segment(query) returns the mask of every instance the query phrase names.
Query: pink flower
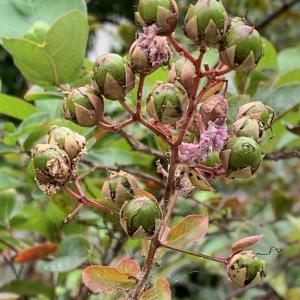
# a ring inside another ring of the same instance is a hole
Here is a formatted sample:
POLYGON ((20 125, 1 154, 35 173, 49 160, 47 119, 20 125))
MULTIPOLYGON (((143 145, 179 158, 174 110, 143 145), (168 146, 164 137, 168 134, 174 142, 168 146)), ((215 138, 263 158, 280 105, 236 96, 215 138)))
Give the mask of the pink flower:
POLYGON ((169 59, 172 54, 168 41, 166 37, 157 36, 157 26, 158 25, 154 24, 143 28, 143 32, 139 33, 139 36, 137 42, 140 47, 147 52, 152 67, 158 67, 167 63, 169 59))
POLYGON ((198 144, 184 143, 180 144, 179 152, 181 160, 190 164, 194 164, 200 161, 205 161, 208 157, 211 152, 220 152, 223 148, 228 136, 226 121, 218 119, 216 122, 209 121, 207 130, 204 131, 201 136, 198 144))

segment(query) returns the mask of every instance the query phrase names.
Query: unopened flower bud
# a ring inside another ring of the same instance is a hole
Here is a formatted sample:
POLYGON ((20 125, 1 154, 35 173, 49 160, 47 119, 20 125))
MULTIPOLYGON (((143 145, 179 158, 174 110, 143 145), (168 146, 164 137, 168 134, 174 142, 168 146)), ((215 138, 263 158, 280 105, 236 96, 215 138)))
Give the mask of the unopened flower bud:
POLYGON ((178 17, 178 6, 175 0, 139 0, 139 1, 135 15, 136 22, 139 26, 143 27, 148 26, 154 24, 158 27, 158 34, 163 35, 168 35, 172 33, 176 28, 178 17))
POLYGON ((81 87, 79 88, 73 89, 71 93, 65 97, 64 104, 64 110, 65 118, 71 120, 81 126, 86 127, 92 127, 97 125, 103 115, 104 111, 104 105, 103 100, 101 96, 97 96, 93 93, 91 89, 86 87, 81 87))
POLYGON ((206 101, 201 104, 200 109, 200 113, 204 124, 208 124, 209 121, 215 122, 218 119, 223 119, 223 120, 227 118, 228 108, 228 102, 226 98, 221 94, 217 94, 209 97, 206 101))
POLYGON ((265 132, 263 124, 260 120, 255 119, 251 119, 251 118, 247 116, 236 120, 233 124, 232 126, 232 130, 236 137, 237 136, 241 136, 253 138, 256 142, 260 143, 262 142, 265 135, 265 132))
POLYGON ((124 204, 121 211, 121 224, 126 232, 130 237, 137 238, 151 238, 154 234, 158 227, 160 220, 161 216, 161 212, 158 204, 155 199, 151 199, 145 196, 139 197, 129 201, 124 204))
POLYGON ((49 195, 54 194, 62 188, 67 182, 70 176, 71 172, 71 166, 70 161, 66 153, 57 146, 48 144, 39 144, 34 147, 31 154, 33 160, 33 164, 35 171, 35 175, 36 181, 40 190, 49 195))
POLYGON ((105 198, 107 200, 115 204, 116 204, 120 209, 124 202, 130 200, 134 197, 137 186, 137 182, 135 178, 131 175, 125 172, 121 171, 117 172, 111 171, 105 181, 102 188, 102 194, 105 198))
POLYGON ((234 18, 231 22, 231 26, 226 37, 225 50, 220 53, 220 57, 222 62, 226 65, 231 68, 239 71, 243 71, 247 72, 253 70, 256 66, 263 54, 263 48, 262 39, 259 33, 253 27, 246 24, 239 18, 234 18))
POLYGON ((51 144, 52 144, 56 145, 65 152, 68 156, 73 165, 76 164, 85 152, 86 140, 84 136, 80 135, 77 133, 66 127, 53 127, 50 129, 48 141, 50 145, 51 144))
POLYGON ((185 58, 180 58, 182 59, 177 60, 175 64, 173 64, 170 71, 169 72, 169 81, 170 83, 174 83, 177 81, 184 87, 189 97, 192 93, 194 76, 195 76, 195 70, 194 66, 190 61, 185 58))
POLYGON ((37 43, 39 44, 43 44, 45 40, 46 36, 47 33, 50 27, 48 24, 42 21, 38 21, 33 24, 33 25, 23 36, 24 38, 37 43))
POLYGON ((246 251, 235 254, 232 258, 227 266, 227 270, 228 276, 231 282, 237 286, 241 288, 249 287, 253 287, 261 283, 264 279, 266 275, 265 270, 265 261, 259 259, 253 252, 249 251, 246 251))
POLYGON ((93 78, 96 88, 100 88, 99 89, 102 95, 108 99, 113 100, 122 100, 133 88, 135 84, 135 77, 131 69, 121 56, 115 54, 109 53, 111 54, 106 54, 99 57, 96 60, 93 71, 93 78))
POLYGON ((188 11, 185 19, 184 30, 187 37, 191 39, 195 42, 201 45, 205 46, 216 47, 220 43, 225 32, 227 27, 227 23, 228 18, 227 13, 221 1, 215 0, 198 0, 195 5, 191 5, 188 11))
POLYGON ((174 125, 182 117, 186 110, 188 102, 188 97, 183 87, 182 86, 169 83, 164 84, 158 83, 150 93, 147 100, 147 111, 150 116, 155 119, 162 123, 167 124, 174 125))
POLYGON ((271 127, 274 116, 274 111, 271 107, 266 105, 261 102, 249 102, 249 103, 242 105, 239 109, 236 118, 237 119, 241 118, 245 116, 249 116, 250 118, 258 120, 262 122, 264 129, 267 129, 271 127))
POLYGON ((250 177, 258 168, 262 160, 262 155, 261 148, 253 138, 245 137, 234 137, 227 142, 224 149, 229 150, 228 152, 229 154, 224 164, 228 166, 227 170, 229 177, 242 177, 240 178, 250 177))

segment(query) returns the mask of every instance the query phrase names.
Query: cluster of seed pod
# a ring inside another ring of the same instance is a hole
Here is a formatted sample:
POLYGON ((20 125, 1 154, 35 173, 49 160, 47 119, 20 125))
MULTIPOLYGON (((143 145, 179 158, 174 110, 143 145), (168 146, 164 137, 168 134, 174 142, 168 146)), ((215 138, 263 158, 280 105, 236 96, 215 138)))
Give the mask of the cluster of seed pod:
POLYGON ((86 151, 85 147, 86 145, 86 138, 80 135, 66 127, 52 127, 50 130, 48 135, 44 138, 44 142, 35 146, 31 152, 35 173, 35 177, 37 184, 41 191, 42 191, 49 195, 55 194, 57 192, 66 185, 72 175, 76 173, 77 164, 81 157, 86 151))
POLYGON ((142 238, 150 239, 159 228, 160 220, 162 216, 159 205, 155 197, 151 194, 142 190, 138 189, 138 183, 134 176, 122 171, 117 172, 111 171, 105 181, 102 187, 102 196, 114 206, 114 208, 120 212, 120 222, 124 230, 129 237, 137 239, 142 238))
MULTIPOLYGON (((148 117, 152 118, 153 124, 157 124, 164 129, 170 140, 177 136, 185 119, 189 104, 197 99, 198 86, 194 87, 198 75, 193 62, 184 57, 170 63, 172 53, 169 42, 177 26, 179 12, 176 0, 139 0, 135 16, 137 23, 141 28, 136 41, 132 44, 127 58, 111 53, 98 57, 94 64, 89 85, 66 92, 64 103, 64 116, 82 127, 94 127, 101 123, 110 125, 104 118, 104 99, 122 101, 135 86, 136 76, 143 78, 163 66, 169 66, 169 77, 167 83, 157 82, 150 91, 145 104, 148 117)), ((219 176, 234 177, 249 177, 258 169, 263 157, 260 145, 264 138, 266 130, 271 126, 274 114, 272 109, 260 102, 250 102, 240 107, 234 123, 228 126, 227 121, 229 106, 223 79, 218 79, 218 88, 206 96, 200 97, 190 118, 182 142, 179 146, 179 163, 184 165, 191 183, 196 187, 203 190, 210 190, 212 182, 219 176)), ((263 54, 262 37, 245 19, 229 17, 221 1, 217 0, 199 0, 189 7, 184 24, 184 34, 202 49, 218 48, 220 61, 231 70, 248 72, 254 69, 263 54)), ((149 193, 139 190, 135 178, 129 174, 121 171, 117 173, 111 171, 102 188, 102 194, 120 213, 120 222, 128 236, 135 238, 152 238, 159 228, 162 213, 156 199, 149 193)), ((86 139, 65 127, 51 128, 46 143, 37 145, 32 151, 33 164, 38 185, 41 190, 50 195, 55 193, 67 184, 72 175, 76 173, 77 164, 85 150, 86 139)), ((247 253, 240 253, 233 257, 228 269, 228 274, 232 281, 240 286, 249 286, 257 282, 257 274, 263 272, 265 266, 247 253)))

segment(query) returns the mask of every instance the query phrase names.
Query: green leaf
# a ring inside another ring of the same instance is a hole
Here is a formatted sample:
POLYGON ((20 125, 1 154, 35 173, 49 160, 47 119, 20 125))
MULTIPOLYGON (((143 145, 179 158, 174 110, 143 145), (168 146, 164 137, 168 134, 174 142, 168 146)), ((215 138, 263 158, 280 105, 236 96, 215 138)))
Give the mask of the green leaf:
POLYGON ((263 90, 253 98, 254 101, 261 101, 266 104, 270 106, 274 109, 275 113, 275 118, 279 118, 290 111, 296 107, 300 104, 300 84, 294 84, 292 85, 288 85, 274 89, 268 90, 263 90))
POLYGON ((171 229, 166 239, 166 244, 174 246, 185 246, 187 242, 198 241, 206 235, 208 231, 208 217, 204 216, 196 215, 189 215, 180 222, 173 227, 171 229))
POLYGON ((119 165, 120 166, 129 165, 150 166, 152 165, 153 157, 139 152, 134 152, 130 149, 126 150, 114 148, 104 148, 106 149, 101 149, 90 152, 87 156, 88 159, 101 165, 108 166, 106 167, 119 165))
POLYGON ((65 238, 61 244, 53 260, 44 264, 44 270, 52 272, 64 272, 69 271, 78 267, 87 259, 88 255, 89 244, 83 237, 76 235, 72 235, 65 238))
POLYGON ((12 55, 15 63, 25 77, 31 82, 38 85, 45 86, 58 85, 62 83, 66 83, 74 80, 77 76, 84 58, 88 35, 88 24, 85 16, 76 9, 63 16, 51 27, 47 33, 44 44, 40 45, 26 39, 20 38, 7 38, 3 39, 5 49, 12 55))
POLYGON ((54 290, 46 286, 41 282, 35 282, 27 280, 15 280, 1 287, 1 291, 12 292, 19 294, 23 296, 36 296, 39 294, 45 295, 51 299, 54 299, 54 290))
POLYGON ((23 183, 20 179, 15 178, 15 176, 13 176, 4 171, 5 170, 0 169, 0 190, 4 190, 7 189, 20 187, 24 185, 24 181, 23 183))
POLYGON ((154 287, 148 290, 142 294, 141 299, 142 300, 171 300, 171 292, 168 281, 164 278, 158 278, 154 287))
POLYGON ((271 42, 266 39, 263 39, 264 56, 261 59, 258 64, 256 68, 256 70, 271 69, 277 69, 278 66, 277 61, 277 54, 276 50, 272 44, 271 43, 271 42))
POLYGON ((40 208, 34 207, 33 205, 25 204, 19 214, 13 218, 12 218, 10 223, 11 227, 15 229, 26 230, 40 233, 43 236, 52 241, 56 240, 57 234, 57 228, 56 224, 52 223, 43 213, 40 208))
POLYGON ((77 9, 86 15, 86 4, 84 0, 70 0, 66 1, 58 0, 0 0, 0 43, 2 37, 13 37, 22 36, 36 21, 42 21, 51 26, 57 19, 71 10, 77 9))
POLYGON ((8 224, 13 212, 16 202, 16 198, 17 194, 15 190, 13 189, 7 189, 9 190, 4 190, 0 192, 0 224, 3 225, 8 224))
POLYGON ((4 114, 11 117, 21 120, 23 120, 30 115, 36 112, 36 108, 32 105, 18 98, 10 96, 4 94, 0 94, 0 114, 4 114))
POLYGON ((3 155, 1 154, 14 153, 18 153, 18 149, 16 147, 4 144, 5 143, 0 142, 0 154, 3 155))
POLYGON ((138 280, 129 273, 119 271, 118 269, 113 267, 103 266, 93 265, 95 266, 90 266, 83 270, 82 277, 83 282, 89 289, 95 293, 103 292, 108 293, 113 291, 117 289, 130 289, 134 287, 138 280))
POLYGON ((300 53, 300 46, 297 47, 285 49, 280 52, 278 56, 278 62, 280 73, 286 73, 293 70, 298 69, 300 68, 300 59, 299 61, 300 53))
POLYGON ((279 87, 291 84, 296 84, 296 83, 300 84, 300 69, 298 69, 286 73, 279 77, 279 78, 276 83, 276 87, 279 87))
POLYGON ((62 100, 63 98, 63 94, 57 91, 45 90, 42 88, 38 86, 34 86, 29 90, 28 90, 24 96, 24 99, 28 100, 26 101, 49 100, 62 100))

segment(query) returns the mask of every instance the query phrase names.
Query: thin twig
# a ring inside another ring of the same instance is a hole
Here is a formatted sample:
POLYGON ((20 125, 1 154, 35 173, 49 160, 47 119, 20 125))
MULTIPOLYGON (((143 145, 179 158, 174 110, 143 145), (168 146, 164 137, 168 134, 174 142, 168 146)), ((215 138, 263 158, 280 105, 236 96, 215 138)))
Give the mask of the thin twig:
POLYGON ((223 264, 227 264, 229 259, 228 257, 219 257, 206 255, 199 253, 194 252, 179 248, 175 247, 165 244, 161 243, 160 246, 174 251, 179 252, 197 257, 202 258, 213 261, 218 262, 223 264))
POLYGON ((266 160, 274 160, 272 161, 285 160, 295 158, 300 158, 300 148, 294 148, 296 149, 288 150, 282 150, 274 152, 268 153, 264 156, 265 161, 266 160))
POLYGON ((161 159, 163 159, 165 158, 164 154, 157 150, 151 148, 147 146, 140 142, 132 136, 123 130, 118 131, 118 133, 125 139, 134 151, 136 151, 151 155, 153 155, 161 159))

